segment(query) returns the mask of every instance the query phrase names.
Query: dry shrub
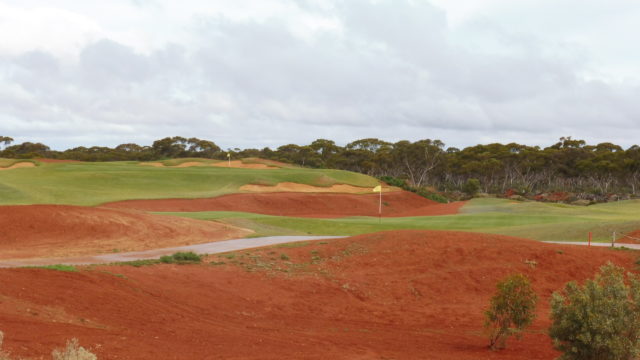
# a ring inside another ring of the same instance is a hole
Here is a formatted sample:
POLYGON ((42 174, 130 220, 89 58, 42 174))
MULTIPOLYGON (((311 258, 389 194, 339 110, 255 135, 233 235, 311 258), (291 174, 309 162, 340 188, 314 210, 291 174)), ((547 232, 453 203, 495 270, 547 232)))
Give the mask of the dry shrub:
POLYGON ((62 349, 57 349, 52 352, 52 356, 53 360, 97 360, 97 356, 79 345, 78 339, 74 338, 68 341, 67 340, 66 348, 62 349))
MULTIPOLYGON (((66 348, 62 349, 56 349, 52 352, 52 356, 53 360, 97 360, 97 356, 79 345, 78 339, 74 338, 71 340, 67 341, 66 348)), ((8 353, 2 350, 3 339, 4 335, 2 331, 0 331, 0 360, 12 360, 8 353)))
POLYGON ((4 335, 2 331, 0 331, 0 360, 10 360, 9 355, 9 354, 2 350, 2 347, 4 335))

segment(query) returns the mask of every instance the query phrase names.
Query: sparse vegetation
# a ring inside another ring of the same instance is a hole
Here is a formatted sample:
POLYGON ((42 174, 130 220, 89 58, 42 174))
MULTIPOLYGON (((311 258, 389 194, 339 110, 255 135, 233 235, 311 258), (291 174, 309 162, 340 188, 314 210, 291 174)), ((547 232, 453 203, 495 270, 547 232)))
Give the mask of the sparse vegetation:
POLYGON ((80 346, 78 340, 74 338, 68 341, 67 340, 66 348, 53 350, 52 355, 53 360, 97 360, 97 356, 86 349, 80 346))
POLYGON ((623 360, 636 359, 640 352, 640 280, 634 274, 628 274, 628 281, 625 281, 624 268, 608 263, 600 268, 600 271, 593 280, 589 279, 581 286, 574 282, 567 283, 563 291, 554 293, 551 300, 551 318, 553 322, 549 333, 554 342, 554 347, 563 353, 559 360, 623 360))
POLYGON ((1 330, 0 332, 0 360, 10 360, 9 355, 8 353, 2 350, 2 347, 4 338, 4 334, 1 330))
MULTIPOLYGON (((54 349, 51 354, 53 360, 98 360, 97 356, 88 350, 79 345, 78 339, 74 338, 66 342, 66 347, 62 349, 54 349)), ((0 360, 12 360, 12 359, 9 353, 2 350, 4 335, 2 331, 0 331, 0 360)))
POLYGON ((52 270, 67 272, 77 272, 78 270, 75 266, 71 265, 59 264, 55 264, 53 265, 37 266, 32 268, 38 268, 52 270))
POLYGON ((537 301, 537 297, 532 288, 529 280, 524 274, 515 274, 507 277, 497 284, 497 292, 491 300, 490 308, 485 313, 486 320, 485 327, 489 333, 490 347, 493 350, 498 350, 506 347, 506 340, 513 335, 519 337, 521 332, 532 322, 535 317, 535 310, 537 301))
POLYGON ((179 264, 187 264, 200 263, 202 260, 201 256, 192 252, 177 252, 172 255, 168 256, 163 256, 160 258, 160 262, 165 263, 174 264, 172 263, 179 264))

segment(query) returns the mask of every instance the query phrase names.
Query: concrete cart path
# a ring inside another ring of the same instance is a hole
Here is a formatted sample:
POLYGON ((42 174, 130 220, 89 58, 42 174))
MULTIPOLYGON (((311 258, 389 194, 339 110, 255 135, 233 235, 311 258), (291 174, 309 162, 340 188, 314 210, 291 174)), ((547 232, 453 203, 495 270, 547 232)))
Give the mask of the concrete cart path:
MULTIPOLYGON (((545 243, 550 243, 566 245, 576 245, 587 246, 590 244, 587 242, 574 242, 552 241, 545 241, 545 243)), ((615 247, 619 248, 623 247, 636 250, 640 250, 640 244, 615 243, 615 247)), ((611 243, 592 242, 590 246, 605 247, 612 247, 611 243)))
POLYGON ((123 253, 115 253, 92 256, 71 257, 65 258, 40 258, 16 260, 0 260, 0 268, 53 265, 56 264, 75 265, 102 264, 139 260, 156 259, 165 255, 170 255, 177 252, 194 252, 200 254, 213 254, 286 243, 317 240, 344 238, 344 236, 274 236, 270 237, 246 238, 212 242, 208 243, 184 246, 123 253))

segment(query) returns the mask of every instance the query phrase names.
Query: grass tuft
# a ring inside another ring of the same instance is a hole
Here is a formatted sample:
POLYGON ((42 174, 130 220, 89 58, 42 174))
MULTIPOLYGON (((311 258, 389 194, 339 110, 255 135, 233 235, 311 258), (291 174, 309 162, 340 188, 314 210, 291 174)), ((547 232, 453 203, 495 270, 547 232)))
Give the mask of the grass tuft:
POLYGON ((30 266, 27 268, 32 268, 43 269, 59 271, 66 272, 77 272, 78 270, 75 266, 71 265, 59 264, 53 264, 55 265, 35 266, 30 266))

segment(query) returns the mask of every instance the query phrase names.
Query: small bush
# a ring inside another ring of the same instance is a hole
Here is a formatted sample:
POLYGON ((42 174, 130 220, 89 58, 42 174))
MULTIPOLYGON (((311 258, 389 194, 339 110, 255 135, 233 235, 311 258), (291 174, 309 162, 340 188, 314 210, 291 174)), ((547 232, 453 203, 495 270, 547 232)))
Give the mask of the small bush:
POLYGON ((474 178, 469 178, 463 186, 462 189, 463 192, 470 196, 474 196, 480 191, 481 185, 479 180, 474 178))
MULTIPOLYGON (((75 337, 71 340, 67 341, 66 347, 63 349, 57 349, 53 350, 52 355, 53 360, 97 360, 97 356, 79 345, 78 341, 75 337)), ((8 353, 2 350, 3 337, 4 335, 2 331, 0 331, 0 360, 12 360, 8 353)))
POLYGON ((551 313, 552 325, 548 332, 554 342, 554 347, 563 353, 560 360, 623 360, 636 359, 640 352, 640 280, 632 274, 628 275, 629 282, 625 281, 624 268, 608 263, 600 268, 600 271, 593 280, 589 279, 581 287, 575 282, 567 283, 563 292, 554 292, 551 301, 551 313))
POLYGON ((531 324, 535 316, 535 312, 537 297, 531 287, 529 279, 524 274, 515 274, 509 276, 497 284, 497 292, 491 300, 490 308, 485 313, 486 320, 485 327, 489 332, 490 348, 496 350, 505 348, 508 337, 514 335, 519 337, 524 328, 531 324))
POLYGON ((196 263, 200 263, 202 260, 201 256, 192 252, 177 252, 172 255, 168 256, 164 256, 160 257, 160 262, 165 263, 175 263, 179 264, 196 263))
POLYGON ((52 355, 53 360, 97 360, 97 356, 79 345, 78 341, 75 337, 67 342, 65 349, 59 349, 53 350, 52 355))

